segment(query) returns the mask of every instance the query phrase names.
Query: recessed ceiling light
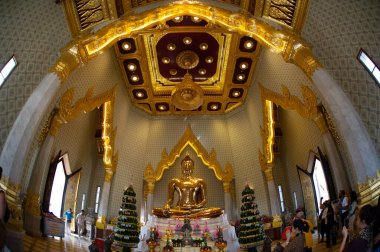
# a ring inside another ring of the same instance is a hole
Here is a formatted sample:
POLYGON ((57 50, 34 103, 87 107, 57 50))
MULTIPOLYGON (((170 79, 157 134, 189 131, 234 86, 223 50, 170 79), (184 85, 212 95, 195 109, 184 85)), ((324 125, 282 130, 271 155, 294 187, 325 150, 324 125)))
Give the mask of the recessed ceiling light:
POLYGON ((176 75, 177 74, 177 70, 175 69, 170 69, 169 73, 172 75, 176 75))
POLYGON ((166 110, 166 106, 164 104, 160 104, 158 107, 158 109, 162 111, 166 110))
POLYGON ((248 68, 249 64, 246 62, 241 62, 239 65, 240 69, 244 70, 248 68))
POLYGON ((170 43, 167 45, 167 49, 171 51, 174 51, 176 49, 176 45, 172 43, 170 43))
POLYGON ((132 75, 131 78, 132 81, 135 82, 139 81, 139 76, 135 75, 132 75))
POLYGON ((199 69, 198 73, 202 75, 205 75, 206 73, 206 69, 202 69, 204 68, 200 69, 199 69))
POLYGON ((177 23, 178 23, 182 21, 183 20, 183 16, 178 16, 180 17, 176 17, 172 20, 177 23))
POLYGON ((209 56, 208 57, 207 56, 205 60, 207 64, 208 62, 209 64, 213 62, 213 57, 209 56))
POLYGON ((166 64, 170 63, 170 59, 167 57, 163 57, 162 60, 163 63, 166 64))
POLYGON ((213 104, 213 106, 212 104, 210 108, 213 110, 216 110, 220 107, 216 104, 213 104))
POLYGON ((131 43, 127 42, 125 42, 122 44, 122 48, 127 51, 131 49, 131 43))
POLYGON ((136 95, 139 99, 140 98, 144 97, 144 93, 142 92, 137 92, 136 95))
POLYGON ((129 65, 127 66, 130 71, 132 71, 136 70, 136 65, 133 63, 129 63, 131 64, 127 64, 129 65))
POLYGON ((201 21, 202 20, 198 17, 195 16, 191 17, 191 18, 194 23, 197 23, 201 21))
POLYGON ((192 43, 192 39, 190 37, 186 37, 183 39, 183 43, 187 45, 191 44, 192 43))
POLYGON ((232 94, 233 97, 239 97, 240 95, 240 91, 234 91, 232 94))
POLYGON ((244 42, 244 47, 247 49, 251 49, 254 45, 252 41, 250 40, 248 40, 244 42))
POLYGON ((237 77, 237 79, 241 81, 245 79, 245 75, 243 74, 238 74, 237 77))
POLYGON ((208 48, 208 44, 206 43, 201 43, 199 46, 200 49, 203 50, 207 50, 208 48))

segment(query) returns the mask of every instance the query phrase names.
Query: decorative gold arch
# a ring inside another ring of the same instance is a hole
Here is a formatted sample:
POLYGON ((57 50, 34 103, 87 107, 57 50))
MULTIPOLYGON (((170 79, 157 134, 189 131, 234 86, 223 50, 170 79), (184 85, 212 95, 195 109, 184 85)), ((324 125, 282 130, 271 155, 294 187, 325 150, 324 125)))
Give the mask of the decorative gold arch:
POLYGON ((150 193, 154 191, 154 186, 155 182, 161 180, 163 175, 164 171, 174 164, 177 158, 179 158, 183 150, 188 146, 189 146, 195 151, 197 155, 208 168, 213 170, 216 178, 221 181, 222 181, 225 188, 228 187, 234 176, 233 169, 230 163, 227 161, 224 171, 223 171, 221 166, 216 157, 216 153, 213 147, 209 154, 206 150, 198 140, 192 131, 190 124, 186 129, 180 140, 178 142, 173 148, 169 155, 164 147, 161 155, 161 159, 155 171, 153 169, 151 163, 148 163, 144 173, 144 180, 149 184, 147 189, 150 193))
POLYGON ((272 147, 274 142, 274 124, 272 116, 273 110, 273 102, 285 109, 296 110, 302 117, 313 120, 316 125, 322 134, 328 131, 327 125, 322 113, 318 108, 317 103, 317 97, 311 89, 305 85, 301 85, 301 91, 304 98, 302 102, 296 95, 291 95, 289 90, 286 86, 282 86, 282 91, 283 95, 277 93, 266 88, 261 84, 259 83, 261 93, 262 103, 264 114, 264 128, 260 128, 264 152, 262 153, 259 149, 259 158, 262 171, 265 173, 267 180, 273 180, 272 169, 274 156, 272 147))
POLYGON ((52 120, 49 133, 50 135, 55 136, 58 132, 62 124, 70 122, 83 112, 89 112, 103 105, 104 107, 103 111, 102 134, 102 138, 104 151, 103 158, 104 167, 106 171, 105 181, 111 182, 112 176, 116 169, 118 160, 118 151, 114 156, 113 153, 116 130, 113 130, 113 118, 114 102, 116 91, 116 85, 112 89, 94 97, 93 96, 93 88, 88 89, 85 96, 77 100, 74 105, 72 105, 74 96, 74 88, 68 89, 63 95, 60 100, 58 109, 52 120))
POLYGON ((162 23, 179 15, 195 15, 206 20, 212 25, 217 24, 229 30, 238 32, 245 35, 255 38, 258 42, 272 51, 281 55, 285 61, 291 62, 297 65, 305 72, 308 77, 312 76, 315 70, 322 66, 317 60, 312 53, 311 46, 308 44, 298 35, 287 29, 282 30, 278 30, 261 20, 254 17, 247 13, 237 13, 213 6, 213 7, 199 3, 181 2, 169 3, 165 6, 127 17, 113 22, 101 29, 93 33, 82 36, 73 41, 66 47, 61 50, 61 56, 51 70, 58 75, 62 83, 78 65, 84 64, 91 58, 95 57, 111 46, 120 39, 134 34, 145 29, 162 23))

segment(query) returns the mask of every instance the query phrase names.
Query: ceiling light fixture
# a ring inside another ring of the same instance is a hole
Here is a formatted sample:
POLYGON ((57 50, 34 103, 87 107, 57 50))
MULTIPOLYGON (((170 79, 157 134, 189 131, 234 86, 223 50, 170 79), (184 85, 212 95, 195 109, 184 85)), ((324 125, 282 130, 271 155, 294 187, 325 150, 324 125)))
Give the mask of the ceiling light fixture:
POLYGON ((194 16, 192 17, 191 18, 194 23, 198 23, 202 20, 198 17, 194 16))
POLYGON ((213 61, 213 57, 209 56, 208 57, 207 56, 205 60, 206 62, 207 63, 211 64, 213 61))
POLYGON ((135 75, 132 75, 131 78, 132 81, 135 82, 139 81, 139 76, 135 75))
POLYGON ((167 45, 167 49, 171 51, 174 51, 176 49, 176 45, 172 43, 170 43, 167 45))
POLYGON ((183 39, 183 43, 187 45, 190 45, 192 43, 192 39, 190 37, 186 37, 183 39))
POLYGON ((166 57, 163 57, 162 60, 163 63, 166 64, 170 63, 170 58, 166 57))
POLYGON ((122 48, 127 51, 130 50, 132 46, 131 47, 131 43, 127 42, 125 42, 122 44, 122 48))
POLYGON ((208 44, 206 43, 201 43, 199 46, 200 49, 204 51, 208 49, 208 44))
POLYGON ((254 45, 252 41, 248 40, 244 42, 244 47, 247 49, 251 49, 253 46, 254 45))
POLYGON ((243 74, 238 74, 237 77, 238 80, 241 81, 245 79, 245 75, 243 74))
POLYGON ((244 70, 248 68, 248 66, 249 66, 247 62, 243 62, 239 64, 240 69, 244 70))
POLYGON ((132 71, 136 70, 136 65, 132 63, 128 64, 128 68, 131 72, 132 71))

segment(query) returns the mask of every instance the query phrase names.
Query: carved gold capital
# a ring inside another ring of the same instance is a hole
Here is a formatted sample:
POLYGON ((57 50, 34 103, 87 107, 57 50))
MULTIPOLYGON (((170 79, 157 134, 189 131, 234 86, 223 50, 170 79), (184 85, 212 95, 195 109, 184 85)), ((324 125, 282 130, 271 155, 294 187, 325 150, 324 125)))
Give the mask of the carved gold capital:
POLYGON ((64 82, 67 78, 74 70, 77 67, 82 63, 86 63, 88 60, 88 58, 84 49, 79 41, 75 41, 65 48, 61 50, 60 57, 58 60, 50 70, 52 72, 56 73, 62 83, 65 83, 64 82))
POLYGON ((265 177, 267 181, 272 181, 273 179, 273 177, 272 168, 266 168, 268 169, 264 170, 265 177))
POLYGON ((40 210, 40 198, 38 194, 31 191, 28 191, 25 203, 25 211, 36 217, 38 217, 41 215, 40 210))
POLYGON ((114 173, 112 169, 107 169, 106 167, 105 172, 105 181, 111 183, 113 176, 114 173))
POLYGON ((96 228, 99 229, 105 229, 107 224, 106 220, 106 216, 104 216, 100 215, 99 217, 98 215, 98 218, 96 222, 96 228))
POLYGON ((291 62, 300 67, 310 79, 314 73, 318 68, 322 68, 322 65, 318 61, 314 55, 313 55, 311 46, 309 45, 299 37, 294 34, 289 38, 287 46, 283 52, 282 55, 285 61, 291 62))
POLYGON ((147 184, 147 191, 148 195, 149 193, 153 194, 154 192, 155 187, 155 183, 149 182, 147 184))
POLYGON ((223 182, 223 188, 225 193, 230 193, 231 191, 231 183, 229 182, 223 182))

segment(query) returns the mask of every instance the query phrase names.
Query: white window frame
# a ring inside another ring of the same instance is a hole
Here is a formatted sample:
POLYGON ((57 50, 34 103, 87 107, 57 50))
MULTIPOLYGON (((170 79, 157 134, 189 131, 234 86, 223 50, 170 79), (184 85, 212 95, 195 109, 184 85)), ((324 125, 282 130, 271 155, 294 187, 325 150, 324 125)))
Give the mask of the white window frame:
POLYGON ((358 53, 357 58, 359 61, 366 69, 374 79, 378 86, 380 86, 380 71, 378 66, 366 52, 361 48, 358 53))
POLYGON ((284 200, 282 186, 280 185, 278 185, 278 190, 280 202, 281 212, 285 212, 284 200))
POLYGON ((95 213, 98 213, 99 209, 100 198, 101 188, 100 186, 97 186, 96 190, 95 203, 95 213))
POLYGON ((0 75, 0 88, 2 87, 6 80, 10 75, 18 64, 18 63, 14 55, 5 63, 5 65, 1 68, 0 75))

